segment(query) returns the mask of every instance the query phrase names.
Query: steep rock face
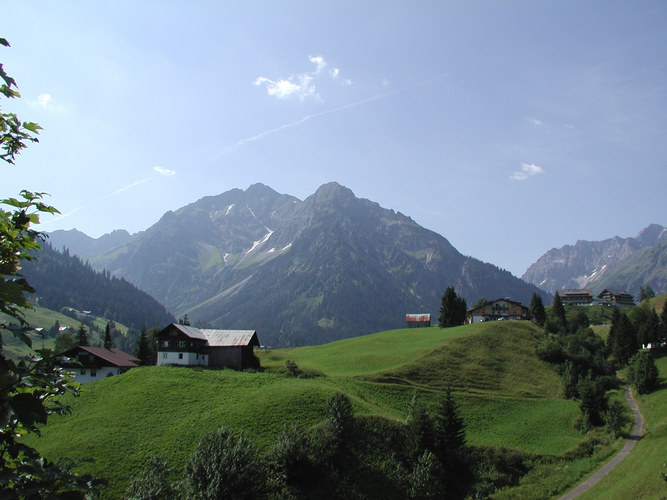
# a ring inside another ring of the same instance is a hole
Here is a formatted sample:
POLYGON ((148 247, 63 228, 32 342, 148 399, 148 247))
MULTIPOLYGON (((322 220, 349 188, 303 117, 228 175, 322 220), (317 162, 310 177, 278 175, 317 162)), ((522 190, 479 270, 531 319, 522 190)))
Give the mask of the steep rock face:
POLYGON ((536 288, 493 266, 462 255, 443 237, 420 226, 407 216, 381 207, 372 201, 357 198, 350 190, 336 183, 324 185, 303 201, 261 185, 205 198, 164 216, 151 228, 92 260, 93 264, 125 278, 158 299, 178 315, 187 314, 193 321, 202 320, 221 328, 257 329, 263 342, 272 345, 295 345, 312 344, 402 326, 407 312, 429 312, 436 322, 442 293, 451 284, 470 304, 481 297, 491 299, 508 296, 527 303, 536 288))
POLYGON ((635 238, 624 238, 616 237, 600 241, 577 241, 575 245, 567 245, 557 249, 551 249, 530 266, 521 278, 525 281, 531 283, 550 293, 561 289, 593 287, 594 283, 601 283, 608 272, 637 252, 645 248, 654 246, 667 239, 667 229, 657 224, 653 224, 642 230, 635 238))

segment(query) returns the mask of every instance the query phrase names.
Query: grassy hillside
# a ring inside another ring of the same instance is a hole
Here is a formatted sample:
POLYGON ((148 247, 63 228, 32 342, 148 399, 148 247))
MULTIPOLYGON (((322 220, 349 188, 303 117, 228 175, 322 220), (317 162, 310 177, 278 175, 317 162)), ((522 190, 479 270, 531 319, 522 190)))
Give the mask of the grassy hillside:
POLYGON ((637 444, 633 452, 597 485, 579 498, 589 500, 600 499, 600 500, 633 498, 658 499, 663 499, 667 496, 667 356, 663 354, 656 361, 659 371, 659 388, 652 393, 637 398, 642 413, 645 419, 644 436, 637 444))
MULTIPOLYGON (((50 418, 41 438, 26 438, 48 457, 93 458, 96 462, 82 465, 81 469, 109 480, 105 498, 119 498, 148 455, 159 454, 175 467, 179 478, 185 461, 204 432, 224 426, 244 432, 263 450, 269 449, 285 422, 300 422, 310 427, 322 423, 327 400, 339 390, 350 396, 356 415, 372 415, 405 422, 413 397, 430 404, 451 381, 466 424, 469 444, 500 446, 532 454, 553 465, 540 471, 535 483, 547 476, 553 479, 548 488, 567 488, 582 470, 593 468, 613 447, 591 458, 577 453, 586 438, 571 425, 579 413, 576 403, 559 397, 559 379, 550 367, 536 358, 535 349, 541 337, 540 330, 526 322, 486 323, 448 329, 431 328, 390 331, 316 347, 263 352, 259 354, 266 371, 257 373, 168 367, 136 368, 125 374, 83 386, 80 398, 71 400, 72 416, 50 418), (284 360, 293 359, 300 368, 320 375, 308 378, 287 377, 284 360), (563 467, 559 457, 586 457, 576 466, 563 467)), ((531 498, 549 498, 549 491, 532 483, 527 491, 531 498)))
MULTIPOLYGON (((24 310, 26 320, 31 327, 36 328, 42 328, 47 330, 53 326, 57 320, 63 327, 67 326, 71 327, 76 331, 82 323, 78 320, 50 309, 35 305, 33 309, 28 309, 24 310)), ((2 344, 5 355, 12 359, 17 359, 23 356, 30 355, 31 349, 8 332, 2 332, 2 344)), ((28 334, 33 343, 33 349, 53 348, 54 338, 44 338, 38 334, 28 334)), ((94 323, 102 332, 107 325, 107 320, 100 318, 96 318, 94 323)), ((127 333, 127 327, 119 323, 115 323, 115 328, 125 334, 127 333)), ((100 340, 96 338, 92 340, 100 340)))

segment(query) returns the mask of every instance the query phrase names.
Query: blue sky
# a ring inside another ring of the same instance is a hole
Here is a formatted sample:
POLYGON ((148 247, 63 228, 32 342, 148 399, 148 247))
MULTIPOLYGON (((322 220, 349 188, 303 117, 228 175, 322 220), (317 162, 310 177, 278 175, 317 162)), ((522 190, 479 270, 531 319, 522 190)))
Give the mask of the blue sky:
POLYGON ((169 210, 175 210, 202 197, 260 182, 303 200, 325 182, 338 181, 358 195, 410 216, 418 223, 444 236, 461 252, 520 274, 549 248, 615 236, 632 236, 652 222, 667 225, 667 52, 667 3, 661 1, 419 2, 271 1, 223 2, 207 1, 13 2, 3 5, 2 35, 13 47, 0 49, 0 63, 17 80, 22 100, 1 100, 2 109, 43 126, 40 142, 21 153, 16 166, 0 168, 0 197, 16 195, 21 188, 47 192, 62 216, 43 218, 42 231, 76 228, 96 238, 115 229, 145 230, 169 210))

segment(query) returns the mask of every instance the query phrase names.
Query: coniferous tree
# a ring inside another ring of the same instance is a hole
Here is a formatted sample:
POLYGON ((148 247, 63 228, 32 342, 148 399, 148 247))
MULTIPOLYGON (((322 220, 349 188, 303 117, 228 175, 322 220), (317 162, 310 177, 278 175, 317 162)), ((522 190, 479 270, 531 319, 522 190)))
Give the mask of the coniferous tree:
POLYGON ((567 321, 566 318, 566 313, 559 294, 556 293, 553 301, 551 313, 552 317, 558 322, 560 326, 559 329, 565 329, 567 321))
POLYGON ((626 315, 621 313, 618 324, 618 328, 615 334, 614 344, 612 348, 612 353, 620 366, 625 366, 633 355, 638 351, 639 347, 636 332, 632 324, 626 315))
POLYGON ((446 290, 442 298, 441 303, 439 322, 439 327, 448 327, 460 325, 465 322, 467 311, 466 301, 455 292, 454 288, 450 286, 446 290))
POLYGON ((78 346, 89 346, 89 341, 88 339, 86 326, 82 323, 81 323, 79 328, 77 332, 77 336, 76 340, 78 346))
POLYGON ((144 366, 148 366, 152 365, 152 353, 149 344, 145 327, 142 327, 138 339, 136 348, 134 354, 136 358, 140 360, 140 365, 144 366))
POLYGON ((451 394, 451 389, 447 389, 445 397, 441 402, 435 416, 434 429, 435 451, 436 455, 442 464, 447 464, 457 457, 466 444, 465 425, 463 419, 459 414, 458 407, 451 394))
POLYGON ((104 346, 104 348, 108 350, 112 348, 113 344, 111 336, 110 325, 108 322, 105 329, 104 346))
POLYGON ((539 326, 543 326, 546 320, 546 314, 542 298, 540 295, 534 292, 532 296, 530 305, 529 309, 532 320, 535 324, 539 326))

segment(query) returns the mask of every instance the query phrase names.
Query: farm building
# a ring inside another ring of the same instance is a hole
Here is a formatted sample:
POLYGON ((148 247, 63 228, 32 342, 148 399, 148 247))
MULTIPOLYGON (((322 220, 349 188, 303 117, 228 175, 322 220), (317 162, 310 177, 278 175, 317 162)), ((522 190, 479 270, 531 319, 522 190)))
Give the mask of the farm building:
POLYGON ((136 358, 120 350, 112 348, 108 349, 101 347, 78 346, 62 353, 62 357, 68 359, 61 365, 74 373, 74 380, 82 384, 102 379, 109 376, 118 375, 130 369, 138 366, 139 360, 136 358))
POLYGON ((406 323, 409 328, 426 327, 431 327, 431 314, 406 314, 406 323))
POLYGON ((621 290, 615 290, 605 289, 597 296, 597 301, 603 305, 626 306, 630 307, 635 305, 634 299, 632 295, 625 291, 621 290))
POLYGON ((556 292, 559 296, 563 305, 589 305, 593 303, 593 295, 590 289, 571 289, 569 290, 560 290, 556 292))
POLYGON ((224 367, 239 369, 258 367, 258 362, 253 352, 253 348, 260 345, 256 331, 252 330, 231 330, 201 329, 189 326, 172 323, 166 327, 157 334, 158 342, 158 365, 174 365, 224 367))
POLYGON ((481 305, 468 311, 466 323, 472 323, 497 320, 519 320, 528 319, 529 309, 518 302, 507 299, 499 299, 492 301, 486 301, 481 305))

